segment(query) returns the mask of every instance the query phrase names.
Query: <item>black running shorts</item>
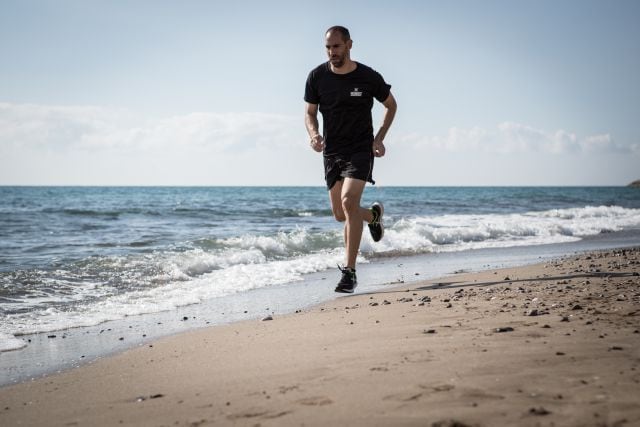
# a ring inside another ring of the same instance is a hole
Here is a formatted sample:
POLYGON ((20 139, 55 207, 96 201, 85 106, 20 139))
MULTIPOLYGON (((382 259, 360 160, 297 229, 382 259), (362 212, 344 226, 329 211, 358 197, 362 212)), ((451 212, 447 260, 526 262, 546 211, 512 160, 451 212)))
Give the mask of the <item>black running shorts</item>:
POLYGON ((336 182, 342 180, 346 177, 363 180, 375 184, 375 182, 372 178, 372 173, 374 161, 374 155, 372 151, 367 151, 363 152, 358 152, 350 155, 340 154, 324 157, 325 177, 327 187, 329 190, 334 186, 336 182))

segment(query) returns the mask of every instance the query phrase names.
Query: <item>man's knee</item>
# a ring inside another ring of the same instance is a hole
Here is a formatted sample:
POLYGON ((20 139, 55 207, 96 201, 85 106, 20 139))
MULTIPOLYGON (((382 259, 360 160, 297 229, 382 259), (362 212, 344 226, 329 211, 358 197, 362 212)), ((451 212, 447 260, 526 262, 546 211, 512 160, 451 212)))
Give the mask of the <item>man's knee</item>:
POLYGON ((342 195, 341 202, 342 206, 345 216, 351 214, 358 212, 359 208, 359 202, 358 198, 348 194, 342 195))
POLYGON ((343 222, 346 221, 346 216, 344 212, 341 207, 333 207, 332 210, 333 215, 335 220, 339 222, 343 222))

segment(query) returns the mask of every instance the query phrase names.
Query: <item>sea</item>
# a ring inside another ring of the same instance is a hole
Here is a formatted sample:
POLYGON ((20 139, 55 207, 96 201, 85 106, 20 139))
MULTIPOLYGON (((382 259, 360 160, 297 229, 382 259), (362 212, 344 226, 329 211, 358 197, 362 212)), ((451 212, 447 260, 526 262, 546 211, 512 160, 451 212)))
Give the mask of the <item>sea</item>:
MULTIPOLYGON (((182 307, 199 306, 222 313, 231 299, 268 301, 271 294, 281 301, 313 277, 326 292, 322 298, 331 298, 338 267, 344 260, 343 227, 333 219, 326 190, 322 187, 0 187, 0 356, 30 347, 36 336, 72 335, 74 328, 104 328, 112 322, 152 314, 170 316, 182 307)), ((573 242, 590 241, 589 250, 620 241, 627 245, 640 245, 640 189, 625 187, 381 187, 366 187, 362 202, 363 207, 379 200, 384 202, 385 237, 374 244, 365 225, 358 264, 360 290, 391 283, 451 272, 429 267, 429 260, 447 260, 451 270, 455 269, 456 261, 490 249, 504 255, 528 248, 552 248, 573 242), (393 277, 380 273, 389 269, 374 266, 412 264, 423 276, 406 271, 393 277)))

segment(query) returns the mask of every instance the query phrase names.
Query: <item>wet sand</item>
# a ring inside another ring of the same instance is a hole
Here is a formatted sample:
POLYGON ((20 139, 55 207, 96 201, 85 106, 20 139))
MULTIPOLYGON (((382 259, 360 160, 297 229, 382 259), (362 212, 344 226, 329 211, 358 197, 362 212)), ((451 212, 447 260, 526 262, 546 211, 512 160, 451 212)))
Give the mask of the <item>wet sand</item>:
POLYGON ((0 389, 0 425, 418 425, 437 426, 556 425, 631 426, 640 424, 640 250, 636 248, 582 254, 536 265, 455 275, 369 294, 363 284, 356 293, 295 314, 214 327, 168 337, 73 370, 0 389))

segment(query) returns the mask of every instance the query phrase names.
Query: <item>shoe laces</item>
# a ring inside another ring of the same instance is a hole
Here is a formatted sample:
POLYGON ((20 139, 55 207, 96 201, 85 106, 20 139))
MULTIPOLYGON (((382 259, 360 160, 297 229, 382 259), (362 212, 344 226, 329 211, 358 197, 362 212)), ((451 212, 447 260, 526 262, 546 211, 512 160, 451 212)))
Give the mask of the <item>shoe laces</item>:
POLYGON ((370 224, 371 225, 377 225, 377 224, 379 220, 379 215, 380 217, 378 210, 373 208, 369 208, 370 212, 371 211, 373 218, 370 224))
POLYGON ((355 269, 353 269, 349 267, 343 267, 339 265, 338 264, 338 269, 340 270, 342 274, 346 274, 350 276, 355 276, 355 269))

